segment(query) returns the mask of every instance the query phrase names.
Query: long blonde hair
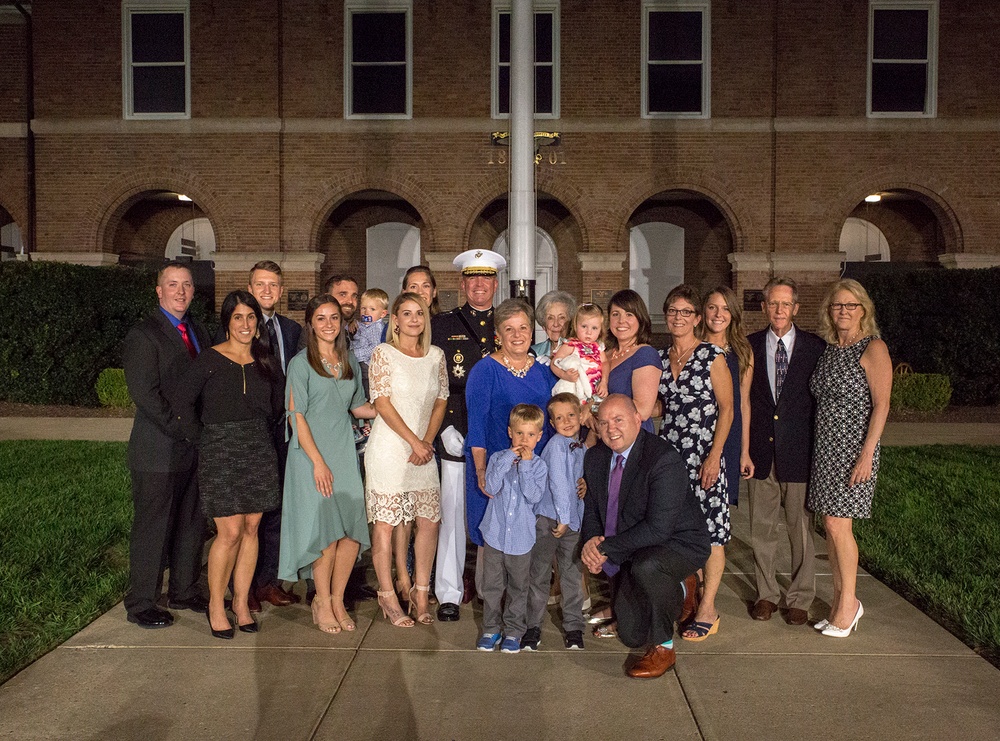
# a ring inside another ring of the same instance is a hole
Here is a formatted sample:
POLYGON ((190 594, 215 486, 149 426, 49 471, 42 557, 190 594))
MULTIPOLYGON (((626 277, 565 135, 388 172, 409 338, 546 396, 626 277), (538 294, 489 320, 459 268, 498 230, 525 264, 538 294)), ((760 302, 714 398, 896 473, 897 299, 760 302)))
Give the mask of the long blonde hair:
POLYGON ((386 342, 394 347, 400 349, 397 319, 398 312, 403 303, 407 301, 412 301, 418 305, 423 312, 425 320, 425 325, 418 339, 418 343, 423 355, 427 354, 431 344, 431 313, 424 299, 416 293, 410 292, 403 292, 394 300, 390 314, 386 342))
MULTIPOLYGON (((704 315, 708 302, 713 294, 718 294, 723 297, 731 316, 731 321, 726 330, 726 342, 737 357, 740 376, 742 377, 752 362, 752 350, 743 330, 742 325, 742 308, 735 292, 728 286, 721 285, 712 289, 707 293, 702 306, 702 314, 704 315)), ((700 338, 705 339, 708 334, 707 324, 703 321, 698 329, 700 338)))
POLYGON ((863 313, 860 326, 863 337, 869 335, 880 338, 880 331, 876 321, 874 304, 864 287, 858 281, 851 279, 843 279, 836 282, 829 288, 824 297, 820 309, 819 323, 820 335, 829 343, 837 343, 838 335, 830 315, 830 306, 836 293, 841 290, 845 290, 851 293, 861 305, 863 313))

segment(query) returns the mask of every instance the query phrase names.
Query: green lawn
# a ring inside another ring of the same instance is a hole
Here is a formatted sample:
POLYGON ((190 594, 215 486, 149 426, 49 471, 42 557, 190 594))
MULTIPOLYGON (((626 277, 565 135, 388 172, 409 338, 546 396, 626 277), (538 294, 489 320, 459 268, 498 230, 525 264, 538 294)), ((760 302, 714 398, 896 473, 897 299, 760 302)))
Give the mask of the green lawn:
POLYGON ((45 441, 0 441, 0 642, 0 683, 84 627, 120 600, 128 587, 128 538, 132 510, 124 443, 45 441))
POLYGON ((855 529, 864 568, 912 601, 997 665, 1000 660, 1000 447, 936 446, 884 449, 872 521, 856 521, 855 529))

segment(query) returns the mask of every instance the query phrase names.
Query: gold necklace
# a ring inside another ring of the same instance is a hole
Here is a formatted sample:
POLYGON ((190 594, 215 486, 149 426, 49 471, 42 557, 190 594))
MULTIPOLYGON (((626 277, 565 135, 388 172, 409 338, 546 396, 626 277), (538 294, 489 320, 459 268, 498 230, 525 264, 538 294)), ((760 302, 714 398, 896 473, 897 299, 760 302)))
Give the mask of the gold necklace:
POLYGON ((517 378, 524 378, 533 363, 533 356, 528 355, 523 367, 519 369, 514 368, 510 360, 505 353, 502 353, 503 362, 509 372, 517 378))
POLYGON ((617 360, 623 358, 632 352, 638 345, 638 341, 633 341, 631 345, 626 348, 620 347, 612 351, 612 359, 617 360))
POLYGON ((679 366, 683 365, 684 361, 690 354, 701 342, 697 342, 681 354, 675 345, 671 345, 670 350, 675 355, 676 362, 679 366))

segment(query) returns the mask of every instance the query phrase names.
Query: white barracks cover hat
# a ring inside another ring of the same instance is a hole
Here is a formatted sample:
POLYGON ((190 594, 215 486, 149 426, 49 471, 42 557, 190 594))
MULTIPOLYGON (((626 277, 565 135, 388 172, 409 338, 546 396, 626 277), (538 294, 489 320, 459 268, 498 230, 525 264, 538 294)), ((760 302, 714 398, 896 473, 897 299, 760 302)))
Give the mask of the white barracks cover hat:
POLYGON ((453 260, 453 264, 459 269, 462 275, 471 276, 476 275, 495 276, 498 272, 506 267, 506 259, 498 253, 485 249, 473 249, 461 253, 453 260))

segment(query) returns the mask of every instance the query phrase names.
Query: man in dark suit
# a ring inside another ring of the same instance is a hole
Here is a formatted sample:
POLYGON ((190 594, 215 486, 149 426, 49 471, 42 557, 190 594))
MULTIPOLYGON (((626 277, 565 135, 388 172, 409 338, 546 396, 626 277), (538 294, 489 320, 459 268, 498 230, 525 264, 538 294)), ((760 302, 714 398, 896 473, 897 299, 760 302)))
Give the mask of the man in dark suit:
POLYGON ((167 627, 174 621, 171 613, 158 607, 164 568, 169 566, 168 607, 206 612, 207 602, 198 589, 206 521, 199 506, 196 472, 197 455, 194 445, 185 438, 173 402, 183 377, 199 352, 210 345, 206 330, 186 316, 195 292, 191 271, 183 263, 171 262, 158 272, 156 292, 160 307, 127 334, 124 345, 124 367, 129 393, 137 407, 128 449, 134 508, 134 516, 130 541, 130 589, 124 601, 129 621, 145 628, 167 627))
POLYGON ((443 350, 447 366, 450 393, 442 429, 435 441, 435 446, 441 465, 441 511, 435 577, 435 594, 439 602, 437 617, 439 621, 456 621, 460 618, 459 603, 471 600, 475 592, 464 577, 467 540, 465 510, 466 484, 465 474, 464 439, 468 429, 465 389, 469 372, 476 363, 496 349, 493 315, 493 300, 499 284, 497 274, 506 264, 504 257, 490 250, 467 250, 456 257, 453 263, 461 272, 460 286, 467 299, 463 305, 432 318, 432 342, 443 350))
MULTIPOLYGON (((281 267, 273 261, 266 260, 257 263, 251 268, 247 290, 258 300, 264 319, 264 326, 261 330, 261 339, 278 359, 283 373, 287 370, 288 363, 298 350, 302 326, 293 320, 277 313, 276 309, 283 293, 283 283, 281 267)), ((280 545, 281 509, 280 504, 277 509, 264 513, 258 530, 259 542, 259 552, 254 579, 254 591, 251 595, 250 606, 251 611, 260 611, 262 602, 268 602, 276 606, 285 606, 299 602, 300 597, 284 589, 277 575, 280 545)), ((287 446, 285 435, 286 422, 283 418, 276 423, 272 435, 278 457, 279 479, 283 485, 287 446)))
POLYGON ((754 554, 757 599, 750 612, 755 620, 768 620, 777 608, 780 596, 775 567, 782 506, 791 550, 791 580, 785 598, 787 608, 786 621, 793 625, 805 624, 815 593, 815 552, 810 514, 805 509, 806 489, 811 467, 814 414, 815 403, 807 385, 826 343, 816 335, 797 328, 793 320, 799 309, 797 285, 791 279, 775 277, 765 287, 762 309, 769 322, 768 328, 748 336, 753 351, 754 369, 750 392, 750 430, 749 453, 753 466, 753 476, 748 483, 751 546, 754 554))
POLYGON ((630 397, 613 393, 599 406, 598 425, 601 443, 587 451, 583 465, 587 489, 581 535, 583 564, 594 574, 604 570, 612 580, 612 607, 620 640, 629 647, 649 646, 644 656, 626 672, 631 678, 659 677, 675 665, 676 658, 672 643, 673 626, 683 612, 694 614, 696 595, 696 571, 703 567, 711 551, 707 523, 690 486, 685 464, 669 443, 641 429, 642 419, 630 397))

